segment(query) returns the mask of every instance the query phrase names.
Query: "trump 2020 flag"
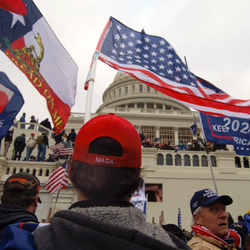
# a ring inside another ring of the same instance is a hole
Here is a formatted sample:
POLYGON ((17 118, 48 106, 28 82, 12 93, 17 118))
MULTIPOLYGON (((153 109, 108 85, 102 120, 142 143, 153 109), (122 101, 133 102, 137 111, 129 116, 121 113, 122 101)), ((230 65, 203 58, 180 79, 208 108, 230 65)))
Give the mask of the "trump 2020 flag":
POLYGON ((95 49, 100 52, 98 59, 121 72, 129 75, 143 82, 149 86, 183 103, 183 104, 202 112, 222 116, 232 116, 250 118, 250 101, 236 100, 223 93, 218 92, 217 89, 212 87, 214 85, 204 83, 193 74, 181 60, 173 48, 164 38, 148 35, 143 32, 138 32, 124 25, 111 16, 103 32, 95 49))
POLYGON ((13 123, 13 121, 17 114, 20 110, 24 103, 24 101, 22 95, 16 86, 12 83, 4 72, 0 72, 0 139, 3 138, 13 123))
POLYGON ((219 144, 230 144, 234 145, 235 152, 240 155, 250 155, 250 119, 239 118, 235 117, 222 117, 209 115, 204 113, 200 112, 199 117, 200 115, 200 120, 206 141, 215 142, 219 144))
POLYGON ((32 0, 23 0, 27 8, 27 15, 23 16, 19 15, 0 9, 0 48, 9 58, 26 76, 33 85, 46 100, 48 109, 50 113, 55 129, 59 132, 65 125, 69 117, 71 108, 75 102, 78 67, 58 39, 32 0))

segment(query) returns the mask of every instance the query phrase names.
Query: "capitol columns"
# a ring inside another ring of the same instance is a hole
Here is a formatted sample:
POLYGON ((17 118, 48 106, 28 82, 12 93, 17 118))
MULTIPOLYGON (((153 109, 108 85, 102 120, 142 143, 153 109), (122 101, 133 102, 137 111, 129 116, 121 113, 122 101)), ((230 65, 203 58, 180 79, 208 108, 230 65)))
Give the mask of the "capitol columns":
POLYGON ((174 127, 174 138, 175 142, 174 140, 174 145, 178 145, 179 143, 179 127, 174 127))
POLYGON ((160 126, 155 126, 156 136, 156 138, 160 138, 160 126))
POLYGON ((0 178, 1 180, 5 172, 6 164, 7 166, 7 161, 5 157, 0 157, 0 178))

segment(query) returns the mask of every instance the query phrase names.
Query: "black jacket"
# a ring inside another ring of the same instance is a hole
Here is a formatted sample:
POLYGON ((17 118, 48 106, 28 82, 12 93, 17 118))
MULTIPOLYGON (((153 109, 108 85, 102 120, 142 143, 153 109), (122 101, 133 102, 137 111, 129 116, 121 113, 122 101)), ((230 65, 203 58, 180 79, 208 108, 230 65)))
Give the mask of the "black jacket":
POLYGON ((67 137, 67 141, 75 142, 76 136, 76 134, 74 130, 72 131, 71 131, 67 137))
POLYGON ((43 139, 42 142, 45 146, 49 146, 49 143, 47 135, 43 135, 43 139))
POLYGON ((19 222, 34 222, 38 223, 38 220, 35 214, 30 212, 24 208, 16 205, 8 204, 0 204, 0 238, 1 238, 5 230, 8 225, 13 224, 19 222))
POLYGON ((46 120, 43 120, 40 124, 49 129, 51 129, 51 122, 50 124, 49 120, 45 119, 46 120))
POLYGON ((9 141, 9 142, 13 141, 13 131, 9 130, 6 134, 5 137, 5 141, 9 141))

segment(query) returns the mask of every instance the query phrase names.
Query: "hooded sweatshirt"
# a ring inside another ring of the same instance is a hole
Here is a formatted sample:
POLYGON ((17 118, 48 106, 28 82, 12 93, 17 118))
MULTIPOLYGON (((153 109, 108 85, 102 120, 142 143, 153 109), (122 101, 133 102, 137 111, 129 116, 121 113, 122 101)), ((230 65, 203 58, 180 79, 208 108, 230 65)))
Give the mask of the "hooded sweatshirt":
POLYGON ((19 222, 34 222, 38 223, 38 220, 35 214, 31 212, 30 212, 24 208, 16 205, 8 204, 0 204, 0 238, 1 238, 5 230, 8 225, 13 224, 19 222))
POLYGON ((131 203, 123 201, 124 202, 96 201, 84 201, 78 202, 72 205, 69 210, 59 211, 52 217, 50 225, 36 230, 33 235, 35 246, 37 250, 44 249, 48 250, 57 249, 65 250, 72 249, 80 249, 113 250, 117 249, 121 250, 126 249, 135 250, 162 249, 183 249, 188 250, 189 248, 185 242, 173 235, 167 233, 158 225, 152 224, 144 221, 143 213, 139 209, 134 207, 131 203))

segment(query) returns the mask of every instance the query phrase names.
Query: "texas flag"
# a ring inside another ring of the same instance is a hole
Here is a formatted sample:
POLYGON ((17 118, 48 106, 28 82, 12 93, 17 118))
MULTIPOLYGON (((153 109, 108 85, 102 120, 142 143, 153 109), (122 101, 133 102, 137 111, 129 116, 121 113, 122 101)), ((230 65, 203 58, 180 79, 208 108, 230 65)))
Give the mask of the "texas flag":
POLYGON ((11 82, 5 73, 1 72, 0 73, 0 139, 4 137, 6 133, 13 123, 13 121, 17 114, 20 110, 24 103, 23 97, 17 87, 12 83, 11 82))
POLYGON ((0 48, 9 58, 26 76, 33 85, 46 100, 48 109, 50 113, 55 129, 59 132, 62 130, 66 123, 70 114, 70 111, 75 102, 78 67, 58 39, 32 0, 23 0, 27 8, 27 15, 23 16, 1 9, 0 10, 0 48))

